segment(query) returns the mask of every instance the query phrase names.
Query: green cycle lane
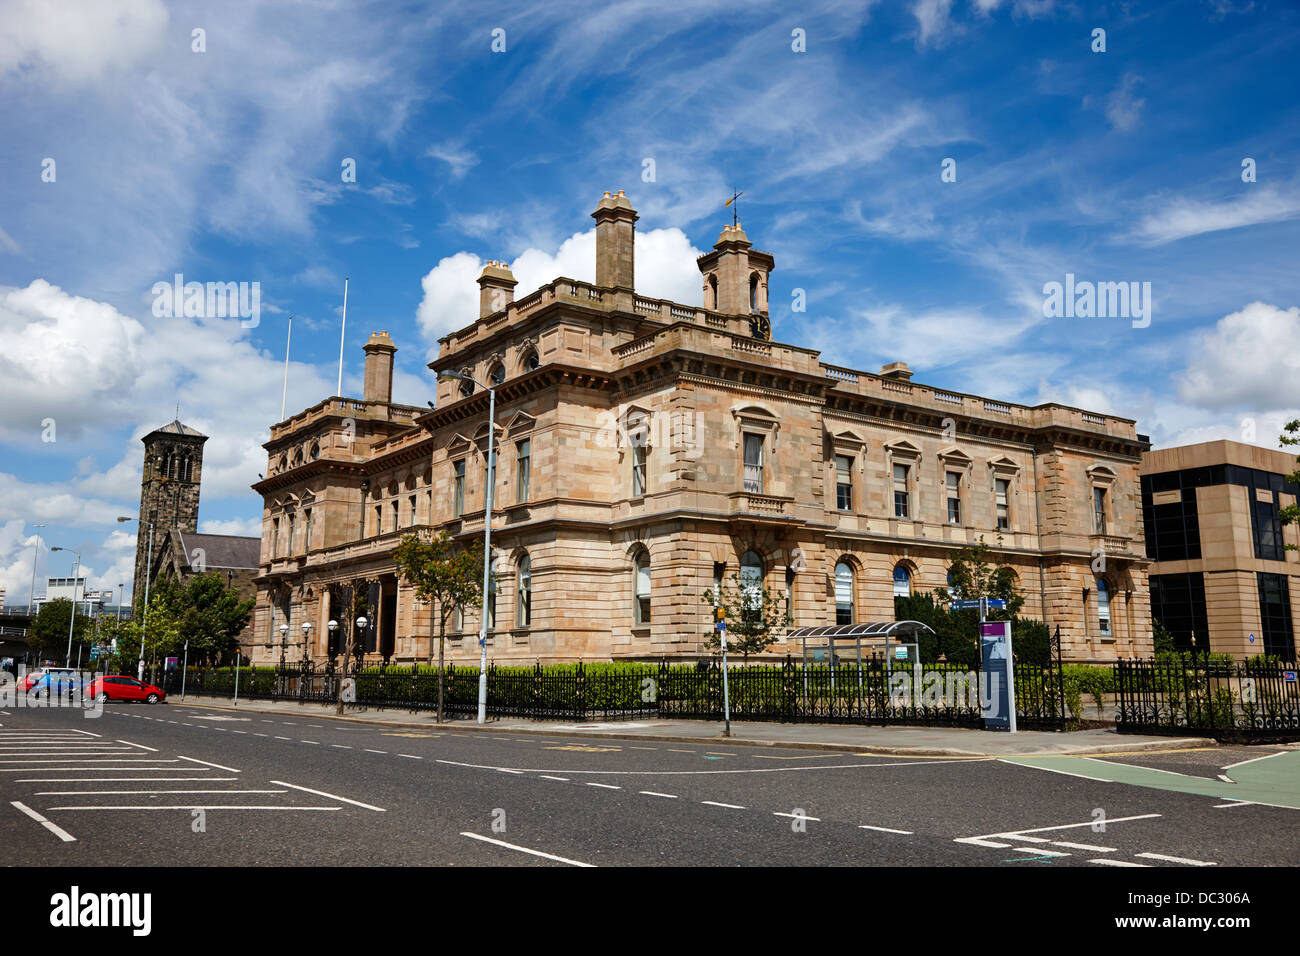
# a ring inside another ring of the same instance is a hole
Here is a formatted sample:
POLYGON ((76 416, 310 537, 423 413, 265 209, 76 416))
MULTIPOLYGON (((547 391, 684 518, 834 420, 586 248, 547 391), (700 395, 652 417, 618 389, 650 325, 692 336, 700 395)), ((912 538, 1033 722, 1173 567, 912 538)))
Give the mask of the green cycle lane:
POLYGON ((1106 782, 1115 782, 1163 790, 1203 795, 1234 801, 1242 801, 1300 810, 1300 751, 1288 751, 1246 762, 1222 772, 1234 782, 1204 778, 1108 761, 1092 757, 1066 756, 1001 757, 1003 762, 1041 769, 1057 771, 1106 782))

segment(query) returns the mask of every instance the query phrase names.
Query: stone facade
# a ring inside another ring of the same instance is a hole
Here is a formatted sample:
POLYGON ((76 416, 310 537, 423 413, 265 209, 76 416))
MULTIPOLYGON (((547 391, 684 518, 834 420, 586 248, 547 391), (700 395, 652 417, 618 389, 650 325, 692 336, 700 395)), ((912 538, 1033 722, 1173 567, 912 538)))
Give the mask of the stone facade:
MULTIPOLYGON (((361 401, 335 396, 271 428, 267 478, 253 487, 265 500, 256 641, 265 641, 282 624, 312 623, 309 654, 325 656, 331 616, 348 628, 356 593, 364 594, 373 658, 422 659, 429 653, 432 616, 395 572, 390 553, 403 535, 445 529, 464 541, 483 535, 490 383, 495 385, 496 448, 492 538, 497 585, 488 643, 492 660, 519 662, 704 655, 712 618, 702 596, 721 572, 729 582, 742 561, 758 562, 768 587, 790 594, 795 626, 836 622, 836 565, 852 573, 839 598, 855 621, 892 620, 896 569, 905 569, 912 592, 944 587, 952 552, 983 538, 1016 574, 1027 601, 1022 613, 1060 627, 1067 658, 1100 661, 1151 653, 1151 636, 1137 471, 1147 444, 1131 420, 1058 405, 1022 406, 915 383, 901 361, 874 373, 825 364, 817 351, 771 340, 766 291, 774 257, 754 249, 740 226, 726 226, 713 250, 700 258, 703 306, 645 298, 632 287, 635 212, 622 192, 600 200, 597 219, 597 285, 561 277, 517 301, 509 268, 492 260, 482 272, 479 319, 442 339, 431 370, 470 376, 478 385, 440 377, 434 410, 391 403, 392 341, 378 332, 366 346, 365 392, 361 401), (1099 607, 1098 581, 1110 599, 1099 607)), ((447 645, 451 661, 477 661, 478 609, 469 609, 447 645)))
POLYGON ((145 592, 150 533, 148 525, 153 524, 153 548, 156 555, 171 530, 197 532, 203 447, 207 437, 177 420, 142 437, 145 449, 136 551, 133 580, 133 605, 138 604, 145 592))

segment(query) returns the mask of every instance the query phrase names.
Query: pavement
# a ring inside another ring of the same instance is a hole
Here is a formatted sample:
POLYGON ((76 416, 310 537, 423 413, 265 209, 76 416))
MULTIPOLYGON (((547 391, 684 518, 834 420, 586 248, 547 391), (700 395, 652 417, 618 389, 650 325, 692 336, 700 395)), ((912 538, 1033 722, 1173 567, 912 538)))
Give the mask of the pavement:
POLYGON ((459 733, 518 734, 571 737, 577 735, 609 739, 693 743, 723 743, 731 745, 908 756, 1009 757, 1015 756, 1088 755, 1210 747, 1217 745, 1211 738, 1121 735, 1110 729, 1091 729, 1068 732, 1019 731, 1015 734, 964 728, 758 722, 732 722, 730 736, 723 736, 721 722, 649 719, 611 722, 566 722, 495 718, 482 725, 465 718, 446 720, 440 726, 430 713, 349 707, 342 718, 335 713, 335 705, 300 704, 295 702, 248 701, 237 704, 223 700, 171 697, 168 702, 193 707, 272 714, 293 714, 360 724, 424 730, 453 729, 459 733))

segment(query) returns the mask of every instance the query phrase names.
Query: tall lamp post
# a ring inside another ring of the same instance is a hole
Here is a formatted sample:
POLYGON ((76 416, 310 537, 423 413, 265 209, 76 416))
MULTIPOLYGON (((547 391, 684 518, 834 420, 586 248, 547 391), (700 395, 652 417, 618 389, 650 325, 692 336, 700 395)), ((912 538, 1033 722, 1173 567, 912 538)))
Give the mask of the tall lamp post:
MULTIPOLYGON (((72 577, 73 587, 73 596, 68 639, 67 652, 65 662, 65 667, 70 667, 70 659, 77 601, 76 600, 76 585, 80 562, 80 555, 79 551, 74 551, 76 558, 72 577)), ((72 549, 57 547, 52 547, 50 552, 59 551, 67 551, 72 549)))
POLYGON ((152 560, 152 547, 154 531, 153 521, 143 522, 137 517, 124 516, 117 518, 118 523, 136 520, 138 527, 142 523, 147 524, 149 529, 149 537, 146 566, 144 603, 142 608, 141 637, 137 679, 143 682, 145 641, 152 560))
MULTIPOLYGON (((36 569, 39 552, 40 537, 39 532, 35 535, 34 546, 34 551, 32 575, 31 580, 31 587, 29 591, 29 600, 28 609, 29 615, 34 614, 34 585, 36 573, 36 569)), ((37 529, 45 528, 46 524, 36 524, 32 526, 37 529)))
POLYGON ((487 617, 491 568, 491 555, 490 540, 494 495, 496 438, 495 433, 495 385, 480 383, 470 376, 451 371, 439 372, 439 380, 458 380, 487 389, 489 396, 489 421, 485 504, 482 600, 479 631, 480 667, 477 723, 484 724, 486 720, 487 686, 487 655, 486 651, 487 617))

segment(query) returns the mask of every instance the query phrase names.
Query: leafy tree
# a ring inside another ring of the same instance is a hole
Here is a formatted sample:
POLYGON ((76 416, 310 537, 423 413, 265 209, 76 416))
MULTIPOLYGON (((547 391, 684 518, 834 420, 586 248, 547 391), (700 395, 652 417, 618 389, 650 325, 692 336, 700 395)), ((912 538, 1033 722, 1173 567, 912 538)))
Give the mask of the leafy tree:
POLYGON ((960 549, 954 557, 950 569, 950 580, 949 591, 954 599, 973 600, 986 597, 1005 600, 1007 605, 1005 611, 990 609, 988 618, 1002 620, 1012 619, 1023 605, 1025 599, 1017 592, 1014 572, 1006 565, 998 565, 991 560, 991 549, 981 537, 978 543, 960 549))
MULTIPOLYGON (((435 605, 438 622, 438 700, 437 721, 443 720, 444 686, 444 650, 447 621, 457 608, 463 609, 480 601, 483 563, 482 543, 476 540, 467 547, 458 546, 447 531, 441 531, 428 542, 415 535, 404 536, 394 551, 394 561, 406 580, 415 587, 417 593, 422 599, 435 605)), ((432 646, 429 647, 428 663, 432 664, 432 646)))
MULTIPOLYGON (((28 637, 29 647, 38 653, 41 659, 61 660, 67 656, 72 600, 60 598, 43 604, 31 625, 28 637)), ((79 644, 83 646, 89 641, 93 628, 93 621, 83 613, 78 613, 72 627, 72 659, 76 661, 79 644)))
MULTIPOLYGON (((1279 438, 1279 443, 1284 446, 1295 446, 1300 445, 1300 419, 1289 421, 1284 427, 1284 433, 1279 438)), ((1285 526, 1294 523, 1300 523, 1300 502, 1282 508, 1279 513, 1281 524, 1285 526)), ((1300 484, 1300 468, 1287 476, 1287 481, 1296 484, 1300 484)), ((1296 546, 1291 544, 1285 544, 1287 550, 1296 550, 1296 546)), ((1300 456, 1297 456, 1297 463, 1300 464, 1300 456)))
MULTIPOLYGON (((738 650, 746 661, 750 653, 760 653, 779 640, 788 623, 784 595, 772 591, 761 581, 743 582, 739 573, 734 573, 731 584, 723 584, 716 593, 711 587, 702 593, 703 603, 723 611, 726 620, 728 647, 738 650)), ((707 644, 712 648, 721 648, 721 634, 715 628, 707 644)))
POLYGON ((227 586, 218 573, 211 572, 190 578, 179 597, 180 617, 180 634, 182 645, 188 640, 190 660, 200 663, 216 663, 232 659, 238 648, 238 635, 246 627, 255 603, 254 599, 241 600, 236 589, 227 586))

